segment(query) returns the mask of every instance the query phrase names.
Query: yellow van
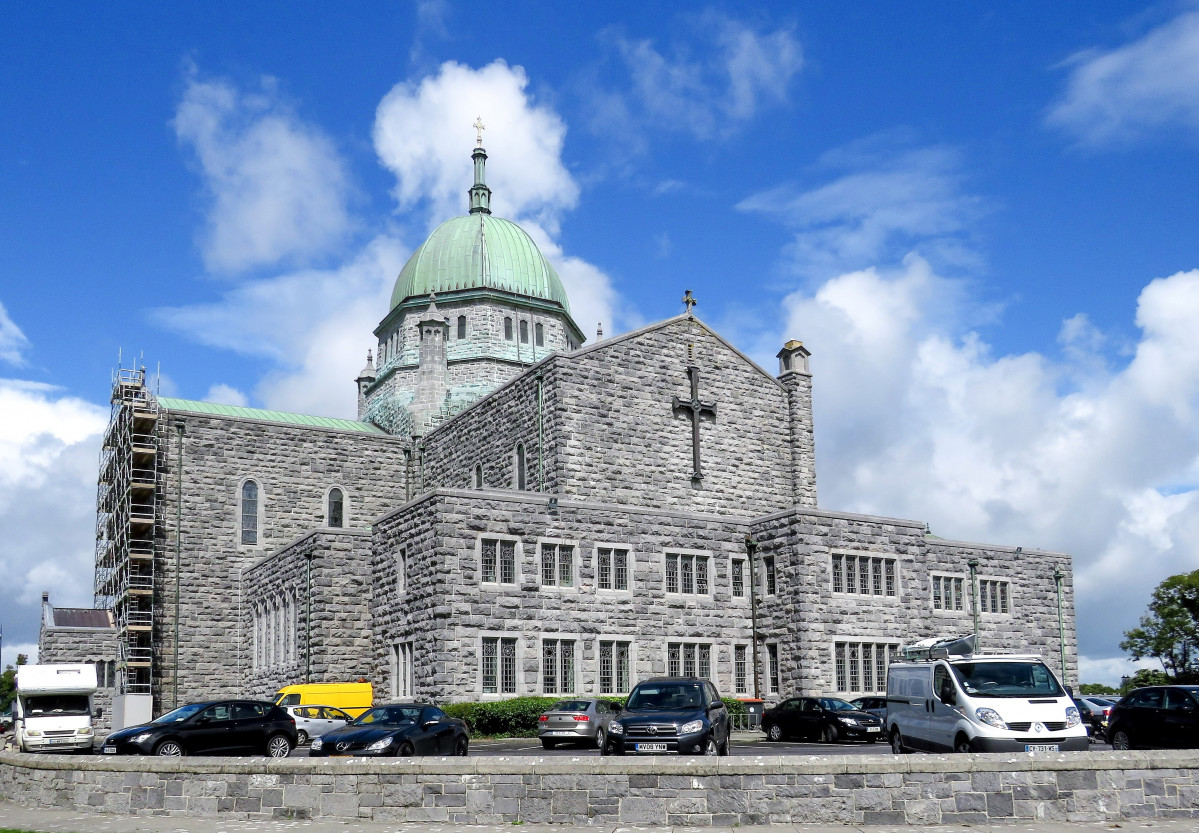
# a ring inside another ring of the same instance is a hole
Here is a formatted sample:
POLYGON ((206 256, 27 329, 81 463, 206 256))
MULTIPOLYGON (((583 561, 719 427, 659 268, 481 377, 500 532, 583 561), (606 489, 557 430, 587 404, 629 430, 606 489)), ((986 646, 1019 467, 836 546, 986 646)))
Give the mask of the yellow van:
POLYGON ((371 683, 314 683, 291 685, 281 688, 276 695, 275 704, 281 706, 304 705, 324 705, 337 707, 356 717, 372 707, 373 701, 373 689, 371 683))

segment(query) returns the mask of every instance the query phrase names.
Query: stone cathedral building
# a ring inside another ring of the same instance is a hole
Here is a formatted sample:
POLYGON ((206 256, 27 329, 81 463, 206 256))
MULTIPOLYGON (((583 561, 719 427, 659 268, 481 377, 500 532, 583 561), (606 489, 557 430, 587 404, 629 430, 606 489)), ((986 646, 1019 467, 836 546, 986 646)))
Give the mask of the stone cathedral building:
POLYGON ((140 369, 118 373, 100 470, 95 606, 111 613, 111 630, 76 639, 44 619, 41 661, 80 659, 85 645, 115 645, 116 690, 156 713, 198 698, 268 694, 289 683, 368 679, 379 701, 413 697, 445 702, 541 694, 619 694, 649 675, 699 674, 732 696, 879 692, 895 648, 922 637, 969 633, 977 610, 984 649, 1040 652, 1075 680, 1074 604, 1068 555, 944 540, 929 534, 923 522, 840 512, 817 502, 810 354, 798 340, 781 345, 777 370, 761 368, 696 316, 689 291, 682 315, 587 345, 555 271, 523 229, 491 214, 483 147, 475 148, 469 213, 440 225, 404 266, 376 332, 377 348, 357 377, 358 419, 334 419, 153 396, 140 369))

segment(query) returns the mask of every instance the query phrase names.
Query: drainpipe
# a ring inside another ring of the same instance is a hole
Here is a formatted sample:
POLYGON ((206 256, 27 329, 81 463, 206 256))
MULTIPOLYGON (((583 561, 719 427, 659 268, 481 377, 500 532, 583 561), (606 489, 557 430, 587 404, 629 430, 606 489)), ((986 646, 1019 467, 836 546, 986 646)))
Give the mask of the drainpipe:
POLYGON ((973 629, 975 642, 974 653, 981 653, 979 641, 979 634, 980 628, 979 621, 979 601, 977 579, 977 569, 979 565, 979 561, 973 558, 968 561, 967 565, 970 571, 970 576, 973 616, 973 629))
POLYGON ((756 600, 756 582, 757 578, 756 557, 757 543, 755 539, 747 535, 745 539, 746 550, 748 555, 750 570, 749 580, 751 603, 751 632, 752 636, 751 659, 753 669, 754 687, 754 698, 760 700, 760 688, 759 657, 756 600))
POLYGON ((1062 594, 1062 581, 1064 577, 1059 565, 1055 565, 1053 577, 1056 586, 1059 633, 1061 680, 1064 687, 1067 683, 1065 635, 1064 628, 1062 594))
POLYGON ((306 657, 305 680, 306 685, 311 681, 311 613, 312 607, 311 588, 312 552, 305 554, 306 562, 306 604, 305 627, 305 649, 306 657))
POLYGON ((537 377, 538 426, 538 492, 544 492, 544 448, 543 443, 544 437, 543 424, 544 420, 543 375, 539 373, 537 377))
POLYGON ((174 567, 174 636, 173 661, 174 665, 173 674, 173 708, 179 708, 179 640, 180 636, 181 542, 182 533, 181 528, 183 465, 183 441, 185 430, 184 422, 175 422, 178 445, 177 454, 177 495, 175 562, 174 567))

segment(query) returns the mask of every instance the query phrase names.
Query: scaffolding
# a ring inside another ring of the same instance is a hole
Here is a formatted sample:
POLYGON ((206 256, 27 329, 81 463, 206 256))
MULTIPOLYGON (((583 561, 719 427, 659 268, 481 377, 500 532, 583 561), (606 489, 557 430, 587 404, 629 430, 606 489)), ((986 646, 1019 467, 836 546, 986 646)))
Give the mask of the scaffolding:
POLYGON ((155 564, 160 538, 158 505, 160 490, 159 405, 147 386, 145 369, 120 369, 114 376, 110 417, 101 448, 97 496, 95 606, 112 610, 117 628, 117 660, 118 694, 152 694, 154 647, 155 564))

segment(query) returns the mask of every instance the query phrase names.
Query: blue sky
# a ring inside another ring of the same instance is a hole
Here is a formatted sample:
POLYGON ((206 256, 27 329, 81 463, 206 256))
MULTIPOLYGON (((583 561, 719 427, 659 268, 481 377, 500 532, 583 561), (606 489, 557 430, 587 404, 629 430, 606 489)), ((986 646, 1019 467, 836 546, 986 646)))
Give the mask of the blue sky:
POLYGON ((1085 678, 1114 680, 1124 668, 1117 645, 1162 577, 1199 567, 1199 514, 1196 510, 1199 280, 1195 218, 1199 213, 1199 6, 1193 3, 1000 4, 731 4, 513 4, 481 11, 477 4, 360 2, 332 10, 304 4, 199 4, 187 9, 93 4, 5 6, 0 29, 0 435, 0 596, 7 662, 16 646, 34 642, 41 589, 61 605, 88 604, 96 452, 117 351, 161 369, 163 393, 352 417, 353 385, 396 272, 433 225, 465 209, 474 116, 483 116, 496 211, 525 225, 560 268, 583 332, 617 332, 677 313, 684 288, 701 300, 696 312, 768 368, 783 340, 800 337, 813 351, 821 505, 925 520, 942 536, 1062 550, 1074 554, 1085 678))

